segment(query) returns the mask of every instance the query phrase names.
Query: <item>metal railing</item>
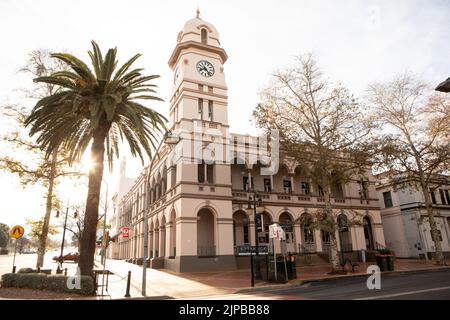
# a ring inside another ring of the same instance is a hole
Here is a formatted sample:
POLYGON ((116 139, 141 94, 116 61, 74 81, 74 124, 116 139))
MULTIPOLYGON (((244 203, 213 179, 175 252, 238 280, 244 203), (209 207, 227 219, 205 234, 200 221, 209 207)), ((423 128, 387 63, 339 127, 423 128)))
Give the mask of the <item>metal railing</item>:
POLYGON ((314 242, 315 243, 310 243, 298 244, 299 253, 309 254, 314 253, 318 252, 317 251, 316 243, 314 242))
POLYGON ((212 257, 216 256, 216 246, 198 246, 197 249, 197 256, 200 257, 212 257))

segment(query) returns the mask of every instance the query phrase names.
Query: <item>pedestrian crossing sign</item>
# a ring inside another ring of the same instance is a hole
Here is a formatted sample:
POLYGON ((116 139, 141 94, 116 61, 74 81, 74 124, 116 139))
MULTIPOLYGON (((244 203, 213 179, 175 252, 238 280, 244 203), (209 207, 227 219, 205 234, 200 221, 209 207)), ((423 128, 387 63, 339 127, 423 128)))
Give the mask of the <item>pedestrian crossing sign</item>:
POLYGON ((15 239, 18 239, 22 237, 24 233, 24 228, 22 226, 18 225, 17 225, 13 227, 10 232, 11 236, 15 239))

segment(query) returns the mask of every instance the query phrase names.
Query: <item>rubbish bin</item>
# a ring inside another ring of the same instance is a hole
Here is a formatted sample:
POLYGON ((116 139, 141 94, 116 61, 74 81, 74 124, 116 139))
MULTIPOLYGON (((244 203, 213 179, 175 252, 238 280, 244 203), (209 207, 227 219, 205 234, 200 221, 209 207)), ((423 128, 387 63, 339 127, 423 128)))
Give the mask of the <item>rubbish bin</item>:
POLYGON ((382 272, 388 270, 388 266, 387 257, 386 255, 375 255, 377 264, 382 272))
POLYGON ((394 271, 394 267, 395 257, 392 255, 390 255, 386 257, 387 263, 387 270, 390 271, 394 271))

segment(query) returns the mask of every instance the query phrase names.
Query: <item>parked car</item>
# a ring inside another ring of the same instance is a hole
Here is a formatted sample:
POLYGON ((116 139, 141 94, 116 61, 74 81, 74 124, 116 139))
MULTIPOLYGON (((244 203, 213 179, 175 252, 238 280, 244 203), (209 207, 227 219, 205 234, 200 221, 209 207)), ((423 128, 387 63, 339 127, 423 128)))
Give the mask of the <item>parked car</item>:
POLYGON ((60 263, 65 261, 69 261, 78 262, 79 260, 79 253, 77 253, 73 252, 75 253, 70 253, 63 256, 61 260, 61 257, 59 256, 55 256, 54 255, 53 260, 60 263))
POLYGON ((21 252, 24 254, 33 254, 37 252, 33 249, 25 249, 21 252))

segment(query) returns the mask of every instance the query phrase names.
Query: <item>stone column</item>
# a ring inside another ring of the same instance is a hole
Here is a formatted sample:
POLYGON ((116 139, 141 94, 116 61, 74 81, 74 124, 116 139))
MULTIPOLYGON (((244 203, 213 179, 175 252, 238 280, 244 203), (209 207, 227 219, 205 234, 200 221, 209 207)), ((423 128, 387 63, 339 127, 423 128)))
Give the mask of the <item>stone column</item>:
POLYGON ((303 244, 303 239, 301 233, 301 227, 300 223, 296 223, 293 225, 295 237, 295 249, 297 253, 299 250, 299 245, 303 244))
POLYGON ((316 251, 318 252, 322 252, 322 243, 321 230, 319 229, 314 229, 313 232, 314 232, 314 236, 316 245, 316 251))

